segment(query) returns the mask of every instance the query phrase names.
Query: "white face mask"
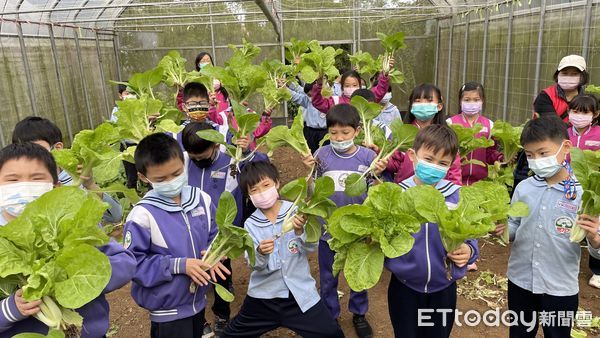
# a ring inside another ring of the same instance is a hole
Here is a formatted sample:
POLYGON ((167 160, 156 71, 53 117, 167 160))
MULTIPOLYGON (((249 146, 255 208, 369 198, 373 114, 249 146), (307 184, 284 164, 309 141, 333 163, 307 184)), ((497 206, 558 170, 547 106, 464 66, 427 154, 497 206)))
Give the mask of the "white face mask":
POLYGON ((45 193, 53 189, 53 184, 48 182, 19 182, 17 183, 13 183, 0 186, 0 207, 9 214, 15 217, 19 216, 24 210, 27 204, 33 201, 41 196, 45 193))
POLYGON ((338 141, 330 140, 331 147, 336 151, 340 153, 343 153, 350 149, 354 144, 354 138, 351 139, 343 141, 338 141))
POLYGON ((528 159, 529 168, 537 175, 544 178, 548 178, 554 176, 563 166, 557 160, 557 156, 560 152, 563 146, 562 143, 557 152, 553 155, 537 159, 528 159))
POLYGON ((564 75, 559 74, 557 80, 558 85, 564 90, 573 90, 577 88, 579 86, 580 82, 580 76, 578 75, 574 76, 564 75))
POLYGON ((188 182, 188 176, 186 170, 182 174, 168 181, 158 182, 155 183, 151 182, 153 188, 156 192, 158 194, 165 197, 173 198, 181 194, 183 188, 188 182))

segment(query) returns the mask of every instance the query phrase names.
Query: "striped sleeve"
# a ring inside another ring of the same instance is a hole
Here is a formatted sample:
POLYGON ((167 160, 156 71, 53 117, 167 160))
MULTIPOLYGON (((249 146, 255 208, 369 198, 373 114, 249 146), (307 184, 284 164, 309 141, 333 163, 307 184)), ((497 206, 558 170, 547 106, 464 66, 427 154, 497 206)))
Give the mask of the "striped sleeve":
POLYGON ((8 330, 13 324, 26 318, 26 317, 21 314, 17 308, 15 303, 14 294, 0 301, 0 309, 1 307, 0 316, 0 332, 8 330))

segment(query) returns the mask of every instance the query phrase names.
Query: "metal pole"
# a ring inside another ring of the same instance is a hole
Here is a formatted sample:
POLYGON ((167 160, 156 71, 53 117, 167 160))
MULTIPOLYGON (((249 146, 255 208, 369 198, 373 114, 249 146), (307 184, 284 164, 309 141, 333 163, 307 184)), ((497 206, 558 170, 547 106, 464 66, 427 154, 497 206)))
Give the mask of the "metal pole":
POLYGON ((436 23, 437 28, 436 32, 435 51, 435 59, 434 76, 433 83, 438 83, 438 70, 439 66, 440 38, 440 31, 441 29, 439 24, 439 20, 437 20, 436 23))
POLYGON ((545 20, 544 21, 545 16, 546 6, 546 0, 541 0, 540 9, 540 19, 538 31, 537 47, 536 54, 535 80, 534 85, 534 96, 539 92, 539 84, 541 69, 542 50, 543 42, 543 36, 545 20))
POLYGON ((361 49, 361 8, 358 8, 357 34, 357 50, 360 51, 361 49))
POLYGON ((448 47, 448 57, 447 66, 446 95, 445 100, 444 100, 447 106, 449 103, 450 92, 451 70, 452 53, 453 43, 454 20, 454 15, 451 19, 450 32, 448 47))
POLYGON ((17 22, 16 24, 19 40, 21 52, 22 60, 23 58, 24 69, 28 86, 29 92, 29 97, 31 105, 33 115, 38 116, 37 108, 32 78, 31 74, 31 70, 28 59, 22 30, 21 23, 17 22))
POLYGON ((485 79, 487 56, 487 51, 489 23, 489 9, 487 8, 483 10, 485 10, 485 16, 484 27, 483 38, 482 55, 482 59, 481 78, 480 82, 484 85, 485 79))
POLYGON ((80 73, 81 87, 83 92, 87 115, 88 117, 89 127, 91 130, 94 126, 91 109, 89 103, 89 96, 84 74, 84 69, 82 59, 81 49, 80 42, 77 30, 73 30, 78 62, 80 73))
POLYGON ((101 89, 102 87, 103 97, 103 103, 105 110, 104 116, 106 116, 110 117, 110 109, 108 105, 108 100, 109 100, 106 88, 106 84, 104 72, 103 68, 103 64, 99 40, 97 31, 95 35, 96 39, 96 46, 98 59, 98 63, 100 71, 101 89))
MULTIPOLYGON (((216 63, 216 56, 215 39, 213 21, 212 15, 209 16, 210 30, 211 42, 212 60, 215 65, 216 63)), ((212 5, 210 4, 209 3, 208 8, 209 14, 212 14, 212 5)))
MULTIPOLYGON (((281 38, 279 42, 280 43, 281 59, 282 62, 285 63, 285 46, 284 39, 285 41, 284 30, 284 26, 282 14, 278 15, 279 21, 279 28, 280 30, 279 35, 281 38)), ((287 127, 288 123, 289 109, 288 105, 288 101, 284 101, 284 116, 285 124, 287 127)), ((281 2, 277 2, 278 7, 278 12, 281 11, 281 2)), ((294 60, 291 61, 294 62, 294 60)))
POLYGON ((470 19, 468 15, 467 14, 466 23, 464 37, 463 63, 462 76, 462 84, 466 83, 467 65, 468 51, 468 47, 469 33, 470 25, 469 21, 470 19))
POLYGON ((119 36, 118 34, 114 36, 113 41, 113 48, 114 52, 115 60, 116 73, 118 81, 122 81, 122 77, 120 63, 120 43, 119 36))
POLYGON ((509 82, 511 54, 512 36, 514 5, 515 4, 511 3, 508 25, 507 40, 507 45, 505 65, 505 71, 503 101, 503 117, 502 119, 506 121, 507 117, 508 109, 508 98, 509 82))
POLYGON ((0 143, 3 149, 6 145, 5 138, 2 126, 0 123, 0 143))
POLYGON ((590 31, 591 20, 593 0, 587 0, 585 12, 584 30, 583 34, 582 47, 582 55, 584 59, 588 58, 589 51, 590 31))
POLYGON ((352 22, 352 27, 353 29, 352 33, 352 37, 353 45, 352 43, 353 48, 352 48, 354 55, 357 51, 357 44, 356 39, 357 41, 356 28, 356 9, 355 11, 356 5, 356 0, 354 0, 353 2, 353 6, 352 17, 353 15, 352 22))
POLYGON ((70 141, 73 142, 73 134, 70 117, 68 111, 67 103, 64 92, 64 87, 62 82, 62 78, 60 72, 60 66, 56 48, 56 43, 54 37, 53 25, 49 25, 49 34, 52 54, 55 67, 55 73, 62 104, 63 106, 63 112, 69 136, 70 141))

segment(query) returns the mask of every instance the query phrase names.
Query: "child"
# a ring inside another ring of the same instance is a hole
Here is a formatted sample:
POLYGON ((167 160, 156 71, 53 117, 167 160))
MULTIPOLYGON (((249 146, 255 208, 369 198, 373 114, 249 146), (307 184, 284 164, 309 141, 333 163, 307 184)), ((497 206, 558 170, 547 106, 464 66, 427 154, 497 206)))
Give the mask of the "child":
POLYGON ((133 278, 132 296, 138 305, 150 311, 151 329, 151 338, 172 337, 202 337, 205 323, 204 310, 206 303, 206 292, 209 282, 216 282, 216 275, 223 279, 230 272, 219 263, 214 266, 208 266, 201 258, 218 232, 214 221, 216 209, 210 196, 199 189, 187 185, 187 173, 185 169, 183 152, 175 140, 167 135, 159 133, 148 136, 141 141, 137 147, 134 157, 140 180, 151 184, 153 188, 132 210, 127 219, 124 229, 124 246, 137 258, 137 269, 133 278))
MULTIPOLYGON (((493 126, 493 122, 487 118, 482 116, 485 99, 484 89, 482 85, 476 82, 468 82, 459 90, 460 113, 446 120, 447 124, 457 124, 467 128, 472 128, 475 124, 479 124, 483 127, 475 137, 479 138, 484 137, 490 139, 493 126)), ((487 148, 482 148, 474 151, 466 156, 466 161, 476 160, 488 164, 493 164, 497 161, 503 161, 503 155, 497 149, 496 144, 487 148)), ((465 185, 470 185, 487 177, 488 175, 488 167, 470 163, 462 165, 462 183, 465 185)))
MULTIPOLYGON (((118 87, 118 99, 121 101, 128 99, 135 99, 137 98, 135 94, 125 85, 123 84, 119 84, 118 87)), ((116 113, 119 109, 117 105, 116 104, 111 113, 110 120, 112 122, 116 122, 117 120, 116 113)))
MULTIPOLYGON (((221 85, 220 81, 214 78, 213 85, 214 95, 210 95, 209 99, 213 102, 217 109, 217 113, 220 113, 229 109, 230 105, 227 91, 221 85)), ((212 57, 208 52, 200 52, 195 59, 195 67, 196 71, 201 71, 205 66, 209 65, 214 65, 212 57)), ((180 111, 185 112, 185 107, 184 100, 183 89, 179 91, 177 98, 177 104, 180 111)))
MULTIPOLYGON (((335 105, 342 103, 349 103, 352 95, 354 91, 361 88, 362 79, 356 71, 351 70, 344 73, 341 78, 342 92, 342 96, 332 96, 328 98, 324 98, 321 93, 322 87, 322 81, 320 78, 315 82, 311 91, 312 103, 315 108, 324 113, 326 113, 335 105)), ((382 72, 379 77, 377 86, 371 89, 376 97, 375 102, 380 102, 387 92, 389 87, 389 75, 382 72)), ((393 67, 393 58, 391 62, 391 67, 393 67)))
MULTIPOLYGON (((36 144, 27 142, 11 144, 0 151, 0 191, 2 210, 0 214, 0 226, 5 225, 19 215, 25 208, 27 201, 31 202, 60 184, 58 180, 58 170, 53 157, 46 149, 36 144)), ((101 295, 76 311, 83 317, 82 338, 95 338, 104 336, 109 328, 109 305, 104 295, 121 287, 130 281, 135 270, 135 258, 113 239, 109 243, 97 248, 108 256, 112 270, 112 274, 108 284, 101 295)), ((33 332, 47 334, 48 327, 32 316, 40 311, 40 300, 28 302, 22 298, 22 290, 18 290, 7 298, 0 300, 0 337, 11 337, 20 333, 33 332)))
MULTIPOLYGON (((354 139, 360 131, 360 118, 357 109, 347 103, 333 106, 327 115, 327 124, 330 137, 330 144, 322 147, 313 155, 302 160, 309 167, 318 162, 317 176, 328 176, 332 178, 335 184, 335 191, 331 198, 338 207, 350 204, 360 204, 365 200, 366 194, 352 198, 344 193, 345 178, 352 173, 361 173, 367 170, 376 157, 375 151, 354 144, 354 139)), ((338 281, 337 276, 333 276, 333 261, 335 252, 330 249, 327 240, 332 237, 326 232, 320 239, 318 256, 319 260, 321 297, 334 318, 339 318, 340 308, 337 291, 338 281)), ((372 329, 365 316, 368 309, 368 297, 366 291, 358 292, 351 291, 349 309, 353 314, 353 324, 360 338, 372 336, 372 329)), ((374 174, 380 174, 385 168, 385 161, 379 161, 374 174)))
MULTIPOLYGON (((62 132, 56 125, 49 120, 45 118, 30 116, 18 122, 13 130, 12 139, 12 143, 21 143, 32 142, 40 145, 50 151, 53 149, 63 149, 62 132)), ((105 202, 109 204, 109 209, 104 213, 103 221, 111 223, 116 223, 121 222, 123 215, 121 204, 106 193, 98 193, 99 197, 105 202)), ((89 190, 96 190, 100 189, 94 181, 92 177, 81 177, 82 181, 82 188, 89 190)), ((65 171, 59 168, 58 179, 62 185, 71 185, 73 181, 72 177, 65 171)))
POLYGON ((239 313, 226 328, 222 337, 258 337, 267 332, 280 327, 288 328, 305 338, 345 337, 337 324, 318 295, 315 281, 311 275, 307 255, 316 249, 316 243, 307 243, 303 228, 305 220, 297 214, 292 220, 294 230, 277 237, 281 233, 284 219, 293 206, 291 202, 279 200, 278 192, 280 181, 277 168, 269 162, 259 161, 250 163, 242 169, 240 184, 245 194, 249 195, 253 203, 258 209, 245 223, 244 227, 252 237, 256 251, 256 262, 250 277, 247 295, 239 313))
POLYGON ((293 83, 288 86, 288 89, 292 96, 291 101, 296 104, 302 107, 302 112, 305 125, 304 126, 303 133, 311 151, 313 154, 319 147, 319 143, 327 133, 326 119, 326 115, 315 108, 312 104, 310 95, 313 84, 306 84, 302 87, 293 83))
MULTIPOLYGON (((414 88, 409 98, 409 105, 408 109, 410 113, 406 117, 406 123, 411 123, 420 129, 430 125, 437 124, 445 125, 443 100, 440 89, 431 84, 422 84, 414 88)), ((414 174, 414 165, 409 158, 404 152, 396 151, 390 159, 387 166, 387 170, 394 178, 394 182, 400 183, 414 174)), ((456 158, 447 174, 446 179, 458 185, 462 185, 460 157, 457 153, 456 158)))
MULTIPOLYGON (((182 133, 183 146, 186 152, 184 155, 188 174, 188 184, 193 187, 197 187, 210 196, 213 201, 218 201, 221 195, 225 191, 231 192, 236 201, 238 213, 234 221, 237 226, 243 226, 243 222, 255 209, 251 211, 245 209, 246 204, 239 186, 239 174, 235 176, 231 175, 232 158, 219 150, 219 144, 201 138, 196 134, 200 131, 213 129, 207 122, 192 122, 185 127, 182 133)), ((215 332, 218 336, 223 330, 230 318, 230 310, 229 303, 223 300, 215 292, 215 300, 212 310, 216 317, 215 322, 215 332)), ((232 291, 232 276, 228 275, 226 280, 219 280, 219 284, 232 291)), ((256 152, 252 159, 240 164, 242 168, 246 163, 256 160, 268 160, 266 155, 256 152)), ((237 140, 239 146, 247 150, 250 140, 246 137, 237 140)), ((222 262, 227 269, 231 270, 231 261, 227 259, 222 262)))
MULTIPOLYGON (((392 259, 386 259, 385 267, 391 271, 392 275, 388 291, 388 308, 394 332, 396 337, 432 338, 449 337, 453 326, 457 295, 455 282, 465 276, 467 263, 473 263, 478 257, 477 240, 467 240, 455 251, 451 253, 446 252, 440 236, 438 225, 433 223, 421 224, 421 231, 414 235, 415 240, 413 248, 405 255, 392 259), (423 309, 432 309, 425 313, 432 318, 425 325, 419 326, 419 312, 423 309), (447 278, 446 257, 452 261, 452 279, 447 278), (447 313, 435 312, 436 309, 447 309, 453 311, 447 313)), ((458 204, 460 186, 444 179, 458 151, 458 143, 456 135, 448 126, 433 124, 420 130, 414 141, 413 148, 408 150, 407 155, 414 165, 414 175, 400 183, 403 189, 425 184, 432 186, 442 193, 449 207, 458 204)))
MULTIPOLYGON (((568 163, 565 159, 572 145, 563 122, 558 117, 550 116, 528 121, 521 135, 521 142, 528 160, 529 167, 536 174, 518 184, 512 198, 512 202, 522 201, 529 205, 529 216, 518 218, 509 218, 510 238, 513 242, 509 259, 507 275, 508 279, 508 309, 520 314, 518 324, 510 327, 510 337, 535 337, 537 332, 538 314, 543 311, 553 316, 562 313, 566 315, 563 321, 557 319, 543 323, 544 337, 570 337, 572 319, 578 308, 578 279, 581 250, 579 243, 572 243, 569 239, 570 233, 576 222, 577 212, 581 200, 582 190, 568 163), (535 328, 530 332, 526 331, 530 328, 522 323, 536 323, 535 328)), ((586 233, 590 255, 600 258, 600 235, 598 215, 581 215, 578 223, 586 233)), ((505 226, 499 226, 496 233, 501 233, 505 226)))
MULTIPOLYGON (((395 105, 391 103, 392 95, 392 87, 389 85, 387 93, 383 97, 379 103, 383 108, 379 116, 375 120, 379 121, 382 124, 389 127, 394 120, 401 119, 401 115, 399 110, 395 105)), ((378 83, 378 81, 375 81, 375 87, 378 83)))

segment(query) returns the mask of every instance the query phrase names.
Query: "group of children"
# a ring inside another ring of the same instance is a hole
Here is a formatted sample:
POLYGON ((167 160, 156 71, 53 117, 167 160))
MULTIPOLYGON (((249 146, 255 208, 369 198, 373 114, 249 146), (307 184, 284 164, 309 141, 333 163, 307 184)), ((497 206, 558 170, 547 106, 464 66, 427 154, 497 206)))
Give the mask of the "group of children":
MULTIPOLYGON (((236 125, 228 104, 226 91, 215 81, 213 96, 200 84, 188 84, 180 94, 180 107, 188 117, 178 135, 152 134, 138 144, 134 155, 137 178, 152 187, 126 217, 122 247, 113 242, 99 249, 110 257, 113 275, 105 292, 109 292, 132 280, 132 296, 137 304, 150 312, 151 337, 205 338, 214 334, 205 318, 206 294, 212 283, 219 283, 233 292, 231 263, 227 259, 211 267, 201 259, 218 233, 215 206, 224 190, 233 193, 239 211, 233 224, 244 227, 253 239, 257 259, 251 270, 247 295, 238 314, 232 318, 229 304, 216 294, 212 310, 216 318, 214 327, 218 337, 257 337, 278 327, 286 327, 305 337, 344 337, 337 320, 340 314, 337 276, 333 275, 334 252, 328 246, 329 235, 325 230, 318 243, 307 243, 303 228, 306 219, 298 213, 293 219, 294 230, 279 237, 284 220, 293 204, 281 199, 278 192, 281 182, 277 168, 259 151, 240 165, 240 173, 231 175, 232 159, 215 143, 197 136, 199 131, 214 129, 231 138, 224 125, 236 125), (318 250, 320 291, 310 271, 307 254, 318 250)), ((516 187, 511 201, 523 201, 529 205, 530 215, 522 218, 510 218, 508 225, 500 224, 494 233, 500 235, 507 225, 513 242, 508 266, 508 306, 531 322, 540 311, 577 311, 580 245, 569 241, 569 230, 574 226, 582 192, 567 159, 571 147, 598 149, 598 101, 592 96, 581 95, 570 102, 570 128, 556 117, 544 117, 527 122, 520 140, 533 175, 516 187)), ((406 121, 420 128, 411 149, 375 163, 375 174, 386 176, 405 189, 419 185, 431 185, 443 194, 449 207, 457 204, 461 187, 486 178, 488 171, 468 163, 461 164, 456 135, 447 124, 457 123, 467 127, 484 126, 478 136, 490 138, 493 123, 483 115, 485 99, 483 86, 470 81, 460 89, 460 112, 447 120, 441 91, 433 84, 421 84, 412 90, 406 121)), ((415 236, 414 246, 408 254, 384 262, 391 275, 388 291, 389 314, 396 337, 448 337, 452 329, 457 296, 456 283, 479 257, 477 240, 468 240, 454 252, 445 251, 437 224, 426 222, 415 236), (419 309, 445 309, 450 313, 436 312, 431 317, 431 326, 418 326, 419 309), (453 264, 451 277, 447 277, 446 260, 453 264)), ((382 73, 372 91, 361 89, 361 77, 351 71, 341 76, 341 95, 323 99, 320 82, 292 88, 294 101, 304 106, 307 139, 314 153, 301 159, 307 167, 317 163, 316 176, 331 176, 336 186, 331 199, 339 206, 362 203, 367 196, 349 197, 344 192, 345 177, 368 170, 377 155, 377 146, 353 142, 361 130, 359 112, 348 103, 352 95, 361 95, 371 101, 389 105, 389 78, 382 73), (317 146, 325 131, 330 135, 329 145, 317 146)), ((56 165, 48 150, 63 147, 59 129, 47 119, 27 118, 15 127, 12 144, 0 151, 0 225, 18 216, 25 204, 61 183, 58 178, 65 175, 56 165), (7 191, 20 193, 18 202, 10 199, 7 191)), ((24 301, 21 290, 0 302, 0 337, 23 332, 44 332, 47 328, 31 316, 39 311, 39 301, 24 301)), ((79 311, 84 318, 82 337, 102 337, 108 329, 108 304, 102 295, 79 311)), ((365 315, 369 312, 367 291, 350 293, 349 308, 358 337, 373 337, 373 331, 365 315)), ((585 231, 590 255, 600 258, 600 221, 597 215, 582 215, 577 223, 585 231)), ((248 154, 255 148, 255 139, 264 136, 271 127, 270 112, 265 112, 255 134, 233 141, 248 154)), ((505 160, 494 146, 473 152, 465 158, 490 164, 505 160)), ((569 337, 571 322, 542 327, 547 337, 569 337)), ((535 337, 537 329, 528 333, 523 321, 509 328, 511 337, 535 337)), ((198 69, 212 61, 209 54, 202 54, 195 60, 198 69)), ((105 217, 121 218, 122 211, 113 205, 105 217)), ((93 177, 85 177, 83 188, 94 190, 93 177)), ((389 121, 382 117, 380 126, 385 129, 389 121)), ((110 196, 100 196, 110 204, 110 196)))

